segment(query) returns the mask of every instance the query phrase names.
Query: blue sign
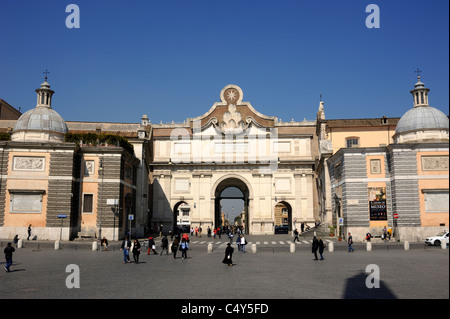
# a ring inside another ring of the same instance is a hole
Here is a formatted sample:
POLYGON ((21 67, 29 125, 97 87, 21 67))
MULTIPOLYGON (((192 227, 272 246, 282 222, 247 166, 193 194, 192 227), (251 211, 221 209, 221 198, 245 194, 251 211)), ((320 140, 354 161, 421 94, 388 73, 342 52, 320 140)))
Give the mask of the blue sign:
POLYGON ((67 218, 67 215, 57 215, 58 218, 67 218))

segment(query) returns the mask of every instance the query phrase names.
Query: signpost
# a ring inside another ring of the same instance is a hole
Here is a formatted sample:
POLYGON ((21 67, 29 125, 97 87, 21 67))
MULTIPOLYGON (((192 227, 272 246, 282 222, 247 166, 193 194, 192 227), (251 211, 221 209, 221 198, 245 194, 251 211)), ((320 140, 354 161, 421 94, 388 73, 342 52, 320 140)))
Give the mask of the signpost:
POLYGON ((63 222, 66 217, 67 219, 67 215, 63 214, 59 214, 58 216, 57 214, 57 218, 61 219, 60 234, 60 241, 62 237, 62 232, 63 222))

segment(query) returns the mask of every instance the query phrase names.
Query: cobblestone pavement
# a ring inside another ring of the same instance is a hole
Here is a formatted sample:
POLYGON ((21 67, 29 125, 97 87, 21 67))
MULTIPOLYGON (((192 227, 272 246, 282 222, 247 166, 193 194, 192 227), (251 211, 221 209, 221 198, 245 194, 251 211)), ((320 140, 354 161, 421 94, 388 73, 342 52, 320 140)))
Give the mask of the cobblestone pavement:
MULTIPOLYGON (((234 267, 228 267, 222 263, 227 240, 223 236, 221 240, 205 237, 192 239, 187 259, 175 258, 170 255, 149 255, 141 252, 139 264, 123 264, 122 252, 118 249, 119 243, 112 243, 109 251, 91 251, 89 241, 82 243, 61 243, 61 250, 54 250, 51 243, 24 243, 24 248, 16 249, 11 273, 0 272, 0 298, 80 298, 84 299, 99 298, 204 299, 280 299, 327 298, 331 299, 354 298, 431 298, 449 298, 449 260, 448 249, 425 246, 420 242, 409 251, 402 250, 402 243, 386 243, 374 244, 374 251, 367 252, 364 244, 355 244, 355 253, 347 253, 345 243, 326 238, 327 243, 334 241, 337 249, 333 252, 325 252, 323 261, 313 261, 310 239, 302 238, 300 243, 296 243, 296 253, 289 253, 291 237, 287 235, 273 236, 248 236, 248 243, 257 243, 258 253, 252 254, 248 246, 245 254, 236 249, 233 258, 234 267), (380 288, 367 289, 366 280, 371 273, 365 270, 370 265, 376 265, 379 270, 380 288), (76 265, 79 269, 80 288, 67 289, 66 282, 72 270, 65 271, 68 265, 76 265), (213 253, 206 252, 208 243, 213 243, 213 253)), ((157 251, 161 250, 157 239, 157 251)))

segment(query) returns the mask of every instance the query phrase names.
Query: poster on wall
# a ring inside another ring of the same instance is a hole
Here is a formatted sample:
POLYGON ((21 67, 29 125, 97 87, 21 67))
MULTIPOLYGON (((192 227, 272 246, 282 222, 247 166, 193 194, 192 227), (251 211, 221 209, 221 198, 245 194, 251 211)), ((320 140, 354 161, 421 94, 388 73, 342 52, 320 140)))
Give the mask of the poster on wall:
POLYGON ((368 188, 369 202, 370 220, 373 221, 387 220, 387 216, 386 193, 386 187, 376 187, 374 188, 368 188))

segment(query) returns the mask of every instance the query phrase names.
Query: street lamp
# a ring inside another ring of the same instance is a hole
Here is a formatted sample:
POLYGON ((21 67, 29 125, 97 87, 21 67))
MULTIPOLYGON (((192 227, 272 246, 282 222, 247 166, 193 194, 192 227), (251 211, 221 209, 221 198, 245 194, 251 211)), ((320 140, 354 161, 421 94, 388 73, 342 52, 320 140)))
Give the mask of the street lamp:
POLYGON ((99 204, 100 209, 99 224, 99 234, 100 246, 99 251, 101 251, 101 244, 102 220, 102 212, 103 194, 103 180, 104 176, 103 167, 103 158, 100 158, 99 164, 99 168, 98 170, 99 174, 101 173, 102 178, 101 183, 100 206, 99 204))

